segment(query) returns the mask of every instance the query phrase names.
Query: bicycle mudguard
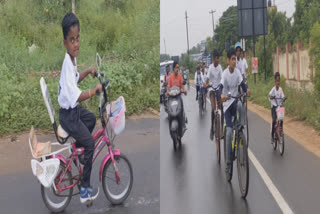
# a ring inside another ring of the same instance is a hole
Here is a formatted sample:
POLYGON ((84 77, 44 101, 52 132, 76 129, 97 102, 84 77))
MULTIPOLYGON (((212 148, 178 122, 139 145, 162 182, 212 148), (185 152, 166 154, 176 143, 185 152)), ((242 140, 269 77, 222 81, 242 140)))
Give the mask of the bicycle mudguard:
POLYGON ((66 166, 67 165, 67 161, 64 156, 63 156, 60 154, 55 154, 55 157, 53 157, 53 155, 50 156, 50 158, 56 158, 63 162, 66 166))
MULTIPOLYGON (((103 169, 105 165, 111 157, 110 154, 107 154, 104 158, 101 163, 99 174, 99 179, 101 183, 102 177, 102 175, 103 169)), ((113 149, 114 156, 116 155, 120 155, 120 151, 119 149, 115 149, 114 151, 113 149)))

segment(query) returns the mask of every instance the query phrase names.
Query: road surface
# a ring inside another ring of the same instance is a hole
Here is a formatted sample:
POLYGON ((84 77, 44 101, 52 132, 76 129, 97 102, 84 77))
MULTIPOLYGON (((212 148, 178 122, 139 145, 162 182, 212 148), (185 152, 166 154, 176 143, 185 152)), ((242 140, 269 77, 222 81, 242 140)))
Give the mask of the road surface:
POLYGON ((220 213, 229 214, 239 213, 264 214, 289 213, 306 214, 319 213, 320 173, 320 162, 319 158, 307 151, 299 144, 289 137, 285 135, 285 154, 281 157, 278 151, 273 151, 270 141, 270 125, 252 112, 248 112, 250 136, 249 191, 246 200, 241 198, 238 181, 236 167, 234 167, 234 175, 231 183, 227 183, 224 170, 225 166, 224 160, 219 166, 216 160, 216 151, 215 144, 209 140, 210 118, 210 105, 208 105, 204 117, 199 116, 198 104, 195 99, 195 88, 190 88, 188 95, 183 97, 184 105, 188 119, 187 130, 182 140, 182 147, 180 151, 174 152, 169 132, 167 115, 162 105, 160 112, 160 149, 161 153, 160 174, 160 188, 161 214, 171 213, 176 214, 191 214, 195 213, 208 214, 220 213))

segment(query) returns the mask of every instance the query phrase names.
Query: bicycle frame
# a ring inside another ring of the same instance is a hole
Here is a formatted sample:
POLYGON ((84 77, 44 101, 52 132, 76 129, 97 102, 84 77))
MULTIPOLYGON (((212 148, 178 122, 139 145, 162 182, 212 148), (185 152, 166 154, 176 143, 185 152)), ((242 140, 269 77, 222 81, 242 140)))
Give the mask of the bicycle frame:
MULTIPOLYGON (((60 177, 57 185, 53 185, 55 189, 58 193, 60 193, 68 189, 70 189, 77 185, 81 175, 82 175, 82 168, 81 168, 78 156, 79 156, 78 151, 81 150, 81 154, 85 153, 82 147, 77 149, 74 143, 71 144, 73 151, 70 159, 67 163, 64 161, 67 165, 65 170, 62 175, 58 174, 57 178, 60 177), (67 171, 71 171, 71 165, 74 160, 76 160, 77 165, 75 166, 79 169, 79 174, 73 177, 72 179, 76 181, 71 185, 63 187, 60 187, 61 182, 65 180, 64 177, 67 172, 67 171)), ((100 167, 99 176, 101 182, 102 176, 102 171, 104 167, 104 166, 108 161, 111 158, 113 165, 115 168, 115 176, 118 184, 119 182, 120 184, 120 178, 118 174, 118 170, 116 168, 115 164, 114 155, 120 155, 120 150, 117 149, 113 150, 113 146, 112 142, 106 133, 106 127, 102 127, 94 133, 93 138, 96 143, 95 144, 93 159, 92 163, 95 163, 94 162, 99 155, 101 151, 107 144, 108 148, 108 152, 110 152, 106 155, 101 163, 100 167)), ((61 159, 61 155, 60 157, 58 156, 57 158, 61 159)))

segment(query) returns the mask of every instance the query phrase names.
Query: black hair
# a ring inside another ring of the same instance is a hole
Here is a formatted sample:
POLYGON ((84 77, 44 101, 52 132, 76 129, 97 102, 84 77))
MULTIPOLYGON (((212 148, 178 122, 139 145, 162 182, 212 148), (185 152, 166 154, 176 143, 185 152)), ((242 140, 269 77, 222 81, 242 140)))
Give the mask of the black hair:
POLYGON ((173 70, 175 68, 178 63, 177 61, 174 61, 173 66, 173 70))
POLYGON ((275 80, 279 77, 280 80, 280 73, 278 72, 276 72, 274 76, 275 80))
POLYGON ((233 55, 236 55, 236 52, 234 48, 232 48, 228 51, 227 56, 229 60, 233 55))
POLYGON ((215 49, 213 52, 213 57, 220 57, 220 55, 219 51, 215 49))
POLYGON ((239 45, 235 50, 236 52, 239 48, 241 53, 242 49, 239 45))
POLYGON ((65 40, 69 32, 71 27, 77 25, 80 32, 80 24, 78 18, 74 15, 76 14, 71 13, 67 13, 64 17, 62 23, 63 36, 65 40))

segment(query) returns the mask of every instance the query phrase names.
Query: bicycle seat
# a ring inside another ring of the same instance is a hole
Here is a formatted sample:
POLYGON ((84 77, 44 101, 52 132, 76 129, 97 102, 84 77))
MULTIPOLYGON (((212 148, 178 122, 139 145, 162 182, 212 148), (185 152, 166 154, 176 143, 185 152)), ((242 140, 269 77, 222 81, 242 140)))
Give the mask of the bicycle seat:
POLYGON ((70 135, 64 130, 60 124, 59 125, 57 131, 58 137, 65 139, 70 135))

